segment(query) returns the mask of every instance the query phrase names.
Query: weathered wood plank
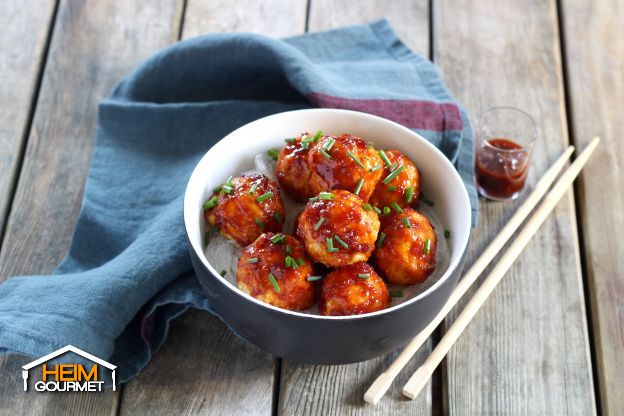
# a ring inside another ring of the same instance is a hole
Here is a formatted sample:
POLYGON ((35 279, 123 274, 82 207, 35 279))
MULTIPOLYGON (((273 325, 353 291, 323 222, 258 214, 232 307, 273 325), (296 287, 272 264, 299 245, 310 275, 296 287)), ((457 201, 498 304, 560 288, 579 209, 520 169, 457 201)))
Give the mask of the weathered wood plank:
MULTIPOLYGON (((273 408, 273 392, 278 361, 233 335, 229 329, 215 317, 208 313, 194 311, 173 322, 170 337, 156 357, 139 376, 126 385, 121 404, 121 415, 147 414, 261 414, 270 415, 273 408)), ((227 31, 250 31, 278 37, 304 33, 306 14, 306 2, 302 0, 292 0, 286 3, 276 0, 226 2, 221 0, 202 1, 188 0, 183 28, 183 39, 202 34, 227 31)))
MULTIPOLYGON (((366 404, 363 400, 364 392, 380 373, 385 370, 399 352, 396 352, 364 362, 350 365, 330 366, 306 365, 284 360, 282 364, 282 375, 280 393, 279 412, 286 415, 341 414, 415 414, 430 415, 437 403, 433 404, 431 383, 415 402, 407 401, 401 394, 401 389, 411 374, 424 359, 425 355, 432 348, 429 341, 397 379, 385 398, 376 406, 366 404)), ((386 17, 402 39, 411 49, 424 56, 428 56, 429 46, 429 10, 427 1, 402 0, 393 2, 377 1, 349 1, 313 0, 310 9, 309 27, 311 31, 331 29, 347 25, 362 23, 386 17)))
POLYGON ((604 414, 617 415, 624 414, 624 255, 624 241, 613 233, 624 229, 624 178, 621 168, 624 157, 624 143, 620 136, 624 130, 624 6, 621 2, 608 0, 585 2, 563 0, 561 9, 565 44, 572 136, 576 145, 580 147, 588 143, 594 135, 600 135, 605 141, 585 168, 577 189, 583 238, 582 245, 589 288, 596 360, 601 407, 604 414))
MULTIPOLYGON (((67 0, 60 4, 32 127, 0 257, 0 281, 12 275, 48 273, 52 271, 66 253, 70 244, 72 229, 80 207, 84 183, 95 135, 97 104, 130 69, 150 53, 174 40, 178 32, 179 12, 178 0, 138 1, 99 1, 67 0)), ((18 368, 26 362, 23 356, 0 356, 0 414, 110 414, 115 412, 119 393, 106 392, 102 394, 59 394, 23 393, 18 368)))
POLYGON ((24 142, 26 138, 30 114, 36 103, 36 94, 41 71, 45 61, 45 49, 51 30, 56 0, 35 0, 27 8, 18 2, 6 1, 0 3, 0 25, 3 29, 0 39, 0 78, 3 84, 0 91, 0 164, 0 233, 1 240, 11 197, 18 172, 24 142))
MULTIPOLYGON (((448 409, 451 414, 594 414, 595 409, 580 266, 573 198, 571 191, 535 237, 449 354, 446 361, 448 409)), ((512 105, 526 110, 535 118, 540 130, 535 149, 530 183, 534 183, 539 176, 560 153, 568 141, 564 103, 555 0, 534 0, 529 2, 456 0, 436 3, 434 28, 435 60, 442 70, 449 85, 475 119, 486 108, 498 105, 512 105)), ((473 235, 468 263, 472 262, 515 210, 519 203, 495 203, 482 200, 480 225, 473 235)))

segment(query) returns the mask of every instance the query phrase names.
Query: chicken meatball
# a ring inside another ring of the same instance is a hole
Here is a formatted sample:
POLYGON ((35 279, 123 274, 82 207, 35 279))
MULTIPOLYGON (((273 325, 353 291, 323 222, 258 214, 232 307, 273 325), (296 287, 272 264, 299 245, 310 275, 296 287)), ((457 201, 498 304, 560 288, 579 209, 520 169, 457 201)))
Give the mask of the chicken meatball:
POLYGON ((380 271, 390 283, 406 285, 422 283, 435 270, 437 240, 433 227, 427 218, 411 208, 406 208, 399 212, 384 216, 382 220, 381 230, 374 255, 374 259, 380 271))
POLYGON ((310 184, 315 193, 337 189, 346 190, 356 194, 365 201, 369 199, 382 175, 382 160, 375 149, 367 144, 363 139, 347 134, 336 137, 325 136, 315 147, 310 150, 308 160, 311 171, 310 184))
POLYGON ((238 263, 237 280, 239 289, 255 298, 280 308, 292 310, 304 310, 314 305, 316 294, 315 282, 307 280, 313 276, 313 264, 306 255, 303 245, 294 237, 282 234, 264 233, 255 241, 244 249, 238 263))
POLYGON ((391 305, 391 297, 385 283, 382 279, 368 263, 360 262, 335 270, 325 277, 322 283, 321 294, 319 302, 319 314, 336 316, 361 314, 373 312, 387 308, 391 305))
POLYGON ((370 203, 378 208, 391 207, 394 203, 403 208, 416 205, 420 194, 420 174, 413 162, 400 152, 396 150, 388 150, 382 153, 387 157, 385 158, 382 179, 378 182, 370 199, 370 203))
POLYGON ((295 200, 301 202, 305 201, 316 194, 310 184, 311 171, 309 167, 308 160, 309 151, 315 146, 322 137, 320 130, 315 136, 310 135, 306 133, 294 139, 288 139, 285 147, 280 151, 275 168, 275 174, 281 187, 295 200))
POLYGON ((220 230, 221 234, 242 246, 246 246, 254 241, 264 232, 281 232, 284 215, 284 206, 280 196, 280 190, 277 184, 263 175, 256 174, 234 178, 229 178, 226 183, 215 190, 215 194, 204 204, 204 216, 207 222, 220 230))
POLYGON ((373 251, 380 224, 377 214, 357 196, 347 191, 336 190, 332 192, 321 192, 318 196, 311 199, 297 219, 297 235, 303 242, 308 253, 312 259, 329 267, 339 267, 367 260, 373 251))

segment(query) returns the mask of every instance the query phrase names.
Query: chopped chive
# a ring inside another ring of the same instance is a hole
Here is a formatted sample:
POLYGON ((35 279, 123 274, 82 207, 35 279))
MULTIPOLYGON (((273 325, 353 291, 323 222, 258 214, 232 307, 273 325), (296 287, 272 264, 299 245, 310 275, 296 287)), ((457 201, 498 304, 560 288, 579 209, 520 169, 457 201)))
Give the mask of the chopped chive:
POLYGON ((374 172, 380 169, 381 167, 382 169, 382 165, 376 165, 369 169, 370 172, 374 172))
POLYGON ((409 186, 405 191, 404 197, 407 204, 409 204, 412 202, 414 193, 414 188, 413 186, 409 186))
POLYGON ((407 217, 403 217, 402 220, 406 228, 411 228, 411 225, 408 218, 407 217))
POLYGON ((318 194, 318 198, 322 200, 332 200, 333 198, 333 193, 327 192, 322 192, 318 194))
POLYGON ((369 148, 369 149, 374 147, 374 145, 372 141, 368 141, 366 144, 366 147, 369 148))
POLYGON ((224 277, 226 277, 224 276, 228 273, 227 272, 226 270, 222 270, 220 273, 221 276, 224 277))
POLYGON ((430 253, 430 249, 431 241, 430 239, 426 239, 424 245, 424 249, 423 251, 425 255, 428 255, 430 253))
POLYGON ((343 247, 346 249, 350 248, 349 247, 348 244, 343 241, 338 235, 334 235, 334 239, 343 247))
POLYGON ((335 139, 331 138, 323 147, 326 151, 332 150, 331 149, 335 143, 335 139))
POLYGON ((358 274, 358 278, 363 279, 368 279, 370 278, 370 274, 358 274))
POLYGON ((403 209, 395 202, 392 202, 391 206, 398 214, 403 213, 403 209))
POLYGON ((292 258, 291 257, 290 266, 290 267, 294 270, 298 269, 298 265, 296 260, 292 258))
POLYGON ((302 142, 302 148, 303 150, 307 150, 309 147, 309 142, 302 142))
POLYGON ((261 203, 264 202, 273 196, 273 192, 268 192, 256 198, 257 202, 261 203))
POLYGON ((315 281, 321 280, 324 277, 322 276, 309 276, 305 279, 310 282, 315 281))
POLYGON ((358 182, 354 191, 355 196, 356 195, 360 195, 359 194, 364 183, 364 179, 362 177, 358 182))
POLYGON ((316 201, 320 198, 316 197, 313 197, 309 198, 310 203, 311 202, 316 201))
POLYGON ((397 162, 393 162, 391 166, 390 167, 390 171, 393 172, 397 167, 397 162))
POLYGON ((391 186, 386 189, 390 192, 397 190, 396 189, 398 188, 395 186, 391 186))
POLYGON ((222 188, 221 187, 223 193, 227 194, 231 194, 233 190, 233 187, 228 185, 223 185, 222 188))
POLYGON ((281 224, 283 223, 283 219, 280 214, 281 213, 275 212, 277 213, 273 213, 275 214, 273 215, 276 221, 281 224))
POLYGON ((289 143, 294 143, 296 140, 296 138, 288 138, 284 140, 286 141, 284 142, 289 143))
POLYGON ((203 209, 210 209, 214 208, 217 204, 217 198, 218 197, 214 196, 211 198, 203 204, 203 209))
POLYGON ((335 252, 339 251, 339 249, 334 247, 333 244, 333 238, 329 237, 331 238, 326 238, 327 251, 330 252, 335 252))
POLYGON ((269 280, 273 286, 276 293, 280 293, 280 288, 273 274, 269 272, 268 277, 269 280))
POLYGON ((400 290, 390 290, 389 293, 391 297, 403 297, 403 292, 400 290))
POLYGON ((213 189, 213 193, 215 193, 215 194, 220 192, 222 187, 220 184, 219 186, 218 186, 213 189))
POLYGON ((382 211, 378 208, 375 206, 373 206, 374 211, 379 215, 380 215, 382 211))
POLYGON ((390 214, 391 210, 389 207, 385 206, 383 209, 383 214, 386 215, 390 214))
POLYGON ((314 227, 314 231, 318 231, 318 230, 321 226, 325 220, 324 216, 323 218, 322 216, 315 225, 314 227))
POLYGON ((365 169, 365 167, 361 161, 359 159, 353 152, 349 151, 347 151, 347 155, 358 164, 361 168, 365 169))
POLYGON ((286 256, 285 259, 285 267, 290 267, 291 265, 292 259, 293 261, 292 257, 288 256, 286 256))
POLYGON ((298 265, 301 266, 305 265, 305 262, 300 256, 297 260, 298 265))
POLYGON ((286 245, 285 250, 286 254, 291 254, 292 252, 291 246, 290 245, 286 245))
POLYGON ((204 235, 204 246, 208 246, 208 245, 210 241, 210 236, 209 231, 206 231, 204 235))
POLYGON ((381 158, 386 165, 386 166, 390 166, 391 164, 384 150, 380 150, 378 153, 381 158))
POLYGON ((382 245, 386 237, 386 234, 382 232, 381 232, 377 241, 377 248, 380 248, 382 245))
POLYGON ((314 140, 316 142, 321 138, 323 134, 322 130, 318 130, 315 135, 314 140))
POLYGON ((397 169, 390 173, 383 181, 384 184, 387 184, 394 179, 403 171, 404 167, 404 165, 400 165, 397 169))
POLYGON ((254 193, 256 190, 258 186, 258 182, 254 183, 250 189, 249 194, 254 194, 254 193))
POLYGON ((367 211, 371 211, 373 208, 370 204, 366 203, 362 205, 363 209, 367 211))
POLYGON ((274 161, 277 161, 278 159, 279 151, 276 149, 272 148, 267 151, 267 155, 271 157, 274 161))
POLYGON ((281 244, 285 241, 286 237, 284 235, 280 234, 275 234, 274 236, 270 238, 271 243, 276 244, 281 244))
POLYGON ((264 229, 265 225, 260 219, 256 218, 254 218, 254 222, 262 229, 264 229))
POLYGON ((233 177, 231 176, 229 176, 225 183, 225 185, 232 186, 233 177))
POLYGON ((446 239, 449 239, 451 234, 450 231, 445 229, 444 231, 444 235, 446 239))
POLYGON ((302 143, 306 143, 308 144, 314 140, 313 137, 312 137, 308 135, 308 136, 304 138, 303 137, 301 141, 302 143))
POLYGON ((322 148, 321 150, 320 148, 320 152, 327 160, 331 159, 331 155, 328 154, 326 150, 322 148))
POLYGON ((257 258, 249 258, 248 260, 247 258, 247 263, 258 263, 259 261, 259 259, 257 258))
POLYGON ((434 206, 434 202, 428 199, 421 194, 420 199, 421 201, 430 206, 434 206))

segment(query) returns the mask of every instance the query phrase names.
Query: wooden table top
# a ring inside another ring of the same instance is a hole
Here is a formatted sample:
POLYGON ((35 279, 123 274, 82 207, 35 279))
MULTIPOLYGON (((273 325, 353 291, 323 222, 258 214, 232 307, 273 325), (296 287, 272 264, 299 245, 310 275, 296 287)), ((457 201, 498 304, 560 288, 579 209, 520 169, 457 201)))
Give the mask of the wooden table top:
MULTIPOLYGON (((411 49, 431 59, 440 67, 449 86, 473 118, 488 107, 508 104, 527 110, 540 127, 530 181, 532 185, 570 142, 580 149, 597 134, 604 140, 575 186, 560 203, 459 340, 424 392, 414 402, 402 398, 400 389, 457 314, 453 313, 404 371, 378 406, 366 405, 361 398, 369 385, 398 352, 357 364, 337 366, 304 365, 269 356, 237 338, 216 317, 195 310, 174 321, 167 343, 140 375, 117 390, 96 394, 59 394, 23 393, 19 367, 31 359, 17 355, 0 356, 0 414, 7 414, 253 414, 500 414, 624 414, 624 177, 620 171, 624 157, 624 141, 617 136, 624 128, 624 6, 620 0, 481 0, 364 0, 148 0, 31 0, 27 3, 4 0, 0 1, 0 173, 0 281, 12 275, 51 273, 66 253, 79 209, 95 134, 97 104, 127 72, 152 53, 180 39, 207 33, 230 31, 250 31, 280 37, 365 22, 386 16, 411 49)), ((481 202, 481 221, 472 238, 468 266, 512 215, 519 203, 481 202)))

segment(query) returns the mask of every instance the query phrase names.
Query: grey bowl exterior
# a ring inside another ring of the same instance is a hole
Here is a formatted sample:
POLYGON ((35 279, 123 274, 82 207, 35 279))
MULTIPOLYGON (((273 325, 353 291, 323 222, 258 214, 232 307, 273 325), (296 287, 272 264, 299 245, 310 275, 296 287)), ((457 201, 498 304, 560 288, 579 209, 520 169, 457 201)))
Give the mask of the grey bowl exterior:
POLYGON ((236 334, 263 350, 273 355, 300 362, 314 364, 344 364, 365 361, 394 350, 405 344, 419 332, 424 329, 441 309, 456 285, 464 265, 465 249, 457 268, 441 284, 418 300, 382 314, 358 317, 354 319, 321 319, 285 313, 261 305, 246 299, 209 271, 198 257, 189 242, 189 252, 195 272, 206 295, 209 299, 212 311, 222 319, 236 334))

